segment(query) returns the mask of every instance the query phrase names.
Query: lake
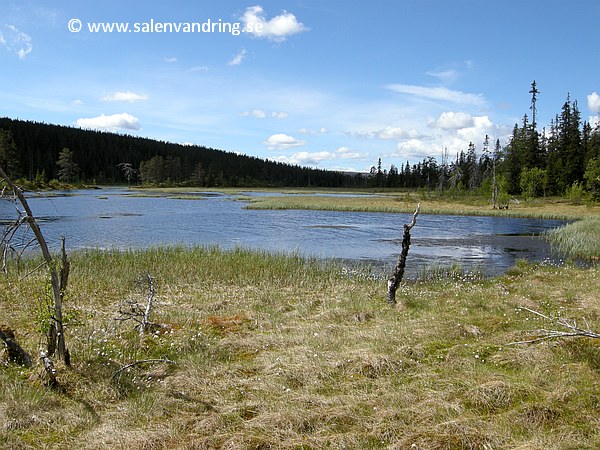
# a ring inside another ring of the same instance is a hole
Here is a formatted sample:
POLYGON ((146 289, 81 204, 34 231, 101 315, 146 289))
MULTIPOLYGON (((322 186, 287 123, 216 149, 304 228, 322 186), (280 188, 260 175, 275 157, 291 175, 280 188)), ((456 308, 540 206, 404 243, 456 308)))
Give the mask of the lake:
MULTIPOLYGON (((30 197, 28 201, 51 246, 57 250, 61 236, 65 236, 67 249, 96 248, 121 249, 173 244, 196 245, 217 245, 226 249, 238 246, 277 252, 295 252, 311 257, 342 260, 351 266, 358 263, 371 265, 374 271, 390 271, 400 251, 404 223, 410 222, 412 214, 283 210, 244 210, 246 203, 236 200, 237 196, 197 192, 198 199, 182 199, 138 196, 123 188, 109 188, 100 190, 84 190, 30 197)), ((564 221, 555 220, 429 215, 421 214, 411 233, 412 242, 407 263, 407 276, 413 276, 425 267, 446 267, 456 263, 470 271, 477 270, 489 275, 500 274, 521 258, 534 261, 557 260, 540 234, 549 229, 564 225, 564 221)), ((14 205, 7 201, 0 201, 0 224, 15 218, 14 205)), ((244 195, 265 195, 251 192, 244 195)))

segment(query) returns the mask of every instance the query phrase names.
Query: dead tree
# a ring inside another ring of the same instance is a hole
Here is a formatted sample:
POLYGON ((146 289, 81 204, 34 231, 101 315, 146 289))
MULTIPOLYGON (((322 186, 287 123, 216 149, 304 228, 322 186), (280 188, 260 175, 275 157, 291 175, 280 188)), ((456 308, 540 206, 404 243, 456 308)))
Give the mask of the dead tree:
POLYGON ((134 299, 128 299, 119 307, 119 317, 115 318, 114 320, 121 322, 129 321, 130 320, 136 323, 140 334, 141 335, 149 331, 155 331, 164 328, 164 325, 150 321, 150 317, 154 304, 156 293, 156 289, 154 285, 154 279, 148 271, 145 276, 148 287, 148 292, 146 298, 146 303, 145 308, 134 299))
POLYGON ((390 305, 396 305, 396 292, 399 285, 403 278, 404 274, 406 261, 411 241, 410 231, 414 227, 418 215, 420 211, 420 203, 419 202, 410 224, 404 224, 404 230, 402 244, 402 249, 393 273, 388 280, 388 284, 387 303, 390 305))
POLYGON ((0 177, 8 186, 12 190, 18 201, 22 206, 24 210, 24 215, 17 220, 17 224, 27 223, 32 231, 39 246, 44 260, 49 271, 51 281, 53 302, 50 327, 48 335, 48 347, 47 356, 50 357, 56 352, 66 365, 70 365, 70 356, 65 341, 62 307, 64 293, 66 288, 69 272, 69 262, 66 255, 64 239, 63 238, 61 248, 62 252, 61 261, 62 263, 59 271, 56 261, 53 259, 46 241, 28 203, 21 188, 10 179, 0 166, 0 177))

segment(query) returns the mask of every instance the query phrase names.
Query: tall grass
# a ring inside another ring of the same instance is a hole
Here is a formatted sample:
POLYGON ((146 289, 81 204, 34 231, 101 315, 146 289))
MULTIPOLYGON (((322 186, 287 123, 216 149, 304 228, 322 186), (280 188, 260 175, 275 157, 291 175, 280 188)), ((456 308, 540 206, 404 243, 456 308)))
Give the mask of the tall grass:
POLYGON ((557 250, 572 257, 577 258, 591 260, 596 260, 600 259, 600 217, 593 217, 572 223, 560 228, 549 231, 546 235, 548 239, 557 250))
POLYGON ((510 204, 508 209, 494 210, 488 199, 481 197, 447 198, 434 194, 397 193, 384 195, 348 197, 338 196, 315 196, 311 195, 293 196, 269 196, 253 198, 247 207, 249 209, 297 209, 339 211, 377 212, 392 213, 413 213, 417 203, 421 201, 421 213, 428 214, 513 217, 570 220, 586 217, 600 216, 600 205, 574 205, 560 199, 546 199, 533 202, 515 202, 510 204))
MULTIPOLYGON (((535 345, 506 345, 529 335, 529 331, 551 326, 539 317, 522 312, 520 305, 565 317, 585 317, 592 329, 600 329, 600 312, 596 292, 600 291, 599 270, 521 264, 507 275, 493 280, 456 274, 428 277, 400 285, 397 308, 387 307, 385 281, 337 266, 285 255, 234 249, 172 247, 120 252, 92 250, 72 254, 72 275, 64 305, 73 318, 67 326, 67 340, 72 356, 73 368, 58 367, 59 390, 45 386, 40 367, 29 370, 8 363, 0 365, 0 448, 183 448, 448 448, 599 448, 600 420, 597 415, 600 355, 594 342, 567 340, 535 345), (148 290, 139 281, 147 271, 156 279, 156 306, 150 319, 164 325, 160 330, 140 336, 131 323, 114 321, 124 298, 144 302, 148 290), (148 362, 120 371, 128 363, 151 359, 168 359, 175 363, 148 362)), ((46 282, 43 271, 21 278, 0 277, 0 320, 11 326, 23 347, 34 352, 40 341, 33 314, 46 282)), ((26 261, 25 274, 37 261, 26 261)))

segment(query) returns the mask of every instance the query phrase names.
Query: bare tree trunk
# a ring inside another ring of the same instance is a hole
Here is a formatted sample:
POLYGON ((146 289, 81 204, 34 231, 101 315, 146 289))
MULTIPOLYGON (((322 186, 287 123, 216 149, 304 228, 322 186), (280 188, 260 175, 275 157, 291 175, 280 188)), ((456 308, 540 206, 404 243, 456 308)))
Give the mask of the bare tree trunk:
POLYGON ((68 365, 70 365, 70 357, 65 342, 63 325, 62 304, 63 293, 68 279, 69 266, 64 245, 64 238, 62 244, 62 257, 63 265, 60 276, 45 239, 30 208, 21 188, 15 184, 6 174, 0 166, 0 175, 8 185, 14 192, 25 211, 25 220, 29 225, 40 247, 44 259, 50 273, 53 296, 53 315, 51 318, 51 330, 49 334, 50 339, 48 343, 48 356, 52 356, 55 348, 59 356, 68 365), (64 265, 66 262, 66 270, 64 265))
POLYGON ((152 277, 148 271, 147 278, 149 291, 147 297, 147 302, 145 310, 143 315, 142 322, 140 325, 140 334, 144 334, 148 329, 151 324, 150 319, 150 315, 152 310, 154 298, 156 291, 154 285, 154 281, 152 277))
POLYGON ((8 354, 9 359, 20 365, 27 367, 32 367, 32 361, 30 355, 22 349, 15 339, 14 334, 8 327, 0 326, 0 338, 5 344, 7 348, 8 354))
POLYGON ((397 289, 401 281, 402 281, 405 269, 406 260, 411 242, 410 230, 414 227, 418 215, 420 211, 420 204, 419 202, 410 224, 404 224, 404 230, 402 244, 402 249, 393 273, 388 280, 388 286, 387 303, 390 305, 394 305, 397 303, 395 298, 397 289))

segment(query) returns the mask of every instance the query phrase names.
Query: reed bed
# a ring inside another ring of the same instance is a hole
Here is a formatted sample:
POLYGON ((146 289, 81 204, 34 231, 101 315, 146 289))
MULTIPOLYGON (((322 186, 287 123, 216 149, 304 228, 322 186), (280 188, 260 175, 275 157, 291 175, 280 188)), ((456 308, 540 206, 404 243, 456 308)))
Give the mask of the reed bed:
POLYGON ((593 217, 572 223, 560 228, 549 231, 546 235, 548 239, 557 250, 574 258, 596 261, 600 258, 600 217, 593 217))

